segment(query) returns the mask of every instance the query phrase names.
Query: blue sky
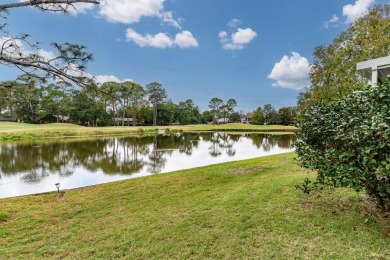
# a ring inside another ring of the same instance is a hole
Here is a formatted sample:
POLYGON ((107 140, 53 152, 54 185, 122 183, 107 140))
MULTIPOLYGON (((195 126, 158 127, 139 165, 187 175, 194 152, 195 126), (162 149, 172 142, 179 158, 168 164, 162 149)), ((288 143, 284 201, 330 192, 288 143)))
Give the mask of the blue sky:
MULTIPOLYGON (((10 34, 26 33, 32 34, 32 39, 38 40, 47 55, 51 55, 50 42, 68 42, 84 44, 94 55, 94 61, 87 65, 87 73, 96 77, 99 82, 110 80, 121 81, 130 79, 144 86, 155 81, 163 85, 173 102, 179 102, 191 98, 202 111, 206 109, 211 98, 218 97, 226 101, 231 98, 237 99, 237 110, 252 111, 257 107, 270 103, 276 108, 295 105, 297 96, 308 84, 308 72, 315 46, 329 43, 352 22, 374 4, 390 2, 378 0, 301 0, 297 1, 285 0, 264 1, 259 0, 102 0, 100 5, 92 6, 83 4, 76 6, 79 12, 72 11, 70 15, 44 13, 32 8, 21 8, 11 10, 8 20, 10 34)), ((0 81, 14 79, 20 72, 15 69, 2 66, 0 72, 0 81)))

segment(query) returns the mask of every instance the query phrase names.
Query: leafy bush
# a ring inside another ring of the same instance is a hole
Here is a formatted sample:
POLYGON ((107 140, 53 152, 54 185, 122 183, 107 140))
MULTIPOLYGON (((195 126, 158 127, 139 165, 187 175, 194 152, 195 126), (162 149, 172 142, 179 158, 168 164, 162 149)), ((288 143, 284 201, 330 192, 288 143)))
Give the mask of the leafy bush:
POLYGON ((0 212, 0 222, 3 222, 9 219, 10 219, 10 215, 7 214, 3 212, 0 212))
POLYGON ((303 167, 317 171, 317 182, 321 184, 330 183, 336 186, 350 187, 357 191, 364 190, 382 209, 390 211, 390 88, 390 76, 382 85, 367 86, 363 91, 356 92, 339 100, 326 104, 318 105, 307 110, 299 124, 300 129, 297 134, 298 139, 295 145, 299 163, 303 167))

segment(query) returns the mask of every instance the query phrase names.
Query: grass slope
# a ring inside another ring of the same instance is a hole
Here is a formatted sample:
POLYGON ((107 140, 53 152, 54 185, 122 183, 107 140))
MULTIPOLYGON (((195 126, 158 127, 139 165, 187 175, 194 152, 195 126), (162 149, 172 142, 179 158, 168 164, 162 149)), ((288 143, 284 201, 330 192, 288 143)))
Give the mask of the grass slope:
POLYGON ((296 129, 295 127, 287 126, 260 126, 245 124, 204 125, 169 126, 159 126, 155 127, 151 126, 131 127, 126 126, 98 127, 86 127, 65 123, 43 124, 30 124, 10 122, 0 122, 0 140, 15 140, 32 139, 48 137, 74 137, 79 136, 79 137, 103 135, 126 135, 139 134, 141 128, 144 133, 152 132, 156 132, 156 129, 165 129, 185 131, 234 131, 250 131, 263 132, 279 130, 282 131, 290 131, 296 129))
POLYGON ((56 201, 57 193, 22 197, 0 200, 0 258, 52 259, 57 258, 82 259, 87 258, 171 259, 204 258, 222 259, 271 259, 291 259, 295 258, 310 259, 388 259, 390 255, 390 229, 388 220, 380 220, 376 223, 364 224, 363 216, 355 210, 365 204, 358 194, 344 189, 307 196, 293 186, 300 184, 306 175, 295 163, 293 153, 232 162, 85 188, 67 191, 63 201, 56 201))

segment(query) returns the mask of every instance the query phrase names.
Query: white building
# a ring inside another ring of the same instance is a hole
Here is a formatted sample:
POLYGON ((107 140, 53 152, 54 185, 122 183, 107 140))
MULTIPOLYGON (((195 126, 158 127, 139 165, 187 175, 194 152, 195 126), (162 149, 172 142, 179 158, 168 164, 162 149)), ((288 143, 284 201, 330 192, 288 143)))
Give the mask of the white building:
POLYGON ((381 83, 385 80, 388 75, 390 75, 390 56, 385 57, 379 58, 357 63, 357 70, 366 78, 371 81, 372 84, 381 83))

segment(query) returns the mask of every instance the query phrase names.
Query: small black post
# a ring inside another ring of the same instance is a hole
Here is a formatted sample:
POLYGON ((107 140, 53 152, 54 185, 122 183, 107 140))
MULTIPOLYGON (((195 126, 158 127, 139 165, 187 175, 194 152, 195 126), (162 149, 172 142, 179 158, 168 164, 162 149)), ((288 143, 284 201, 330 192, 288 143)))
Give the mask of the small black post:
POLYGON ((55 185, 58 191, 59 194, 60 183, 56 183, 55 185))

